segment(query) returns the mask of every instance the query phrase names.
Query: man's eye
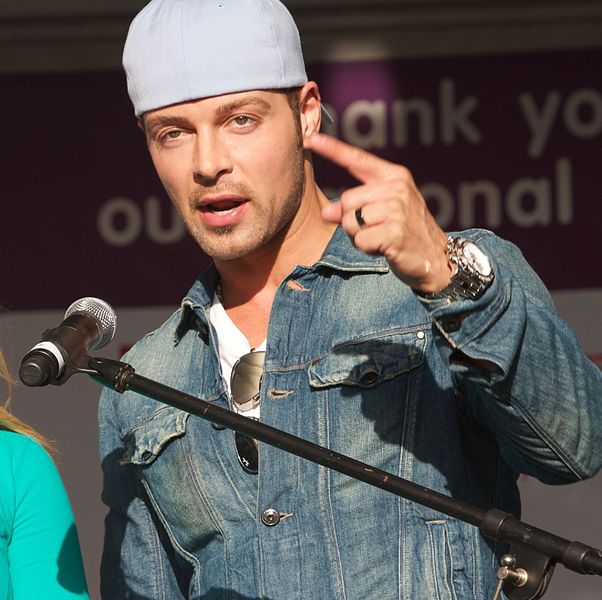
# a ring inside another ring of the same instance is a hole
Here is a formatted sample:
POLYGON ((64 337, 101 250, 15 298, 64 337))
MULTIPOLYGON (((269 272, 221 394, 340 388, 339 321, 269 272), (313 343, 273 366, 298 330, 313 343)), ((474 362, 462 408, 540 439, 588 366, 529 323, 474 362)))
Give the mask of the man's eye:
POLYGON ((163 132, 158 132, 155 138, 156 142, 160 144, 169 144, 180 139, 184 136, 185 132, 179 129, 174 129, 163 132))
POLYGON ((234 123, 238 126, 245 126, 251 123, 252 121, 251 117, 247 115, 237 115, 233 120, 234 123))
POLYGON ((171 140, 176 139, 181 136, 183 132, 179 130, 172 130, 167 132, 161 137, 166 140, 171 140))

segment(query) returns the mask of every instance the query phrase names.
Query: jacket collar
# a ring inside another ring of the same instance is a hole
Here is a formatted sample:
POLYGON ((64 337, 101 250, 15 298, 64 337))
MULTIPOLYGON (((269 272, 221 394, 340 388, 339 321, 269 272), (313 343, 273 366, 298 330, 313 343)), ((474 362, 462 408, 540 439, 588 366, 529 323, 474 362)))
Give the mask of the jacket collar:
MULTIPOLYGON (((354 247, 349 237, 339 225, 336 229, 323 254, 313 267, 351 273, 387 273, 390 269, 386 259, 381 256, 370 256, 354 247)), ((209 267, 196 279, 193 285, 181 302, 181 316, 175 332, 175 343, 177 344, 189 329, 207 330, 208 326, 205 310, 211 305, 219 279, 219 273, 212 262, 209 267)))
POLYGON ((322 256, 315 266, 327 267, 335 271, 387 273, 390 269, 388 264, 385 258, 381 256, 371 256, 354 247, 349 237, 339 225, 336 229, 322 256))

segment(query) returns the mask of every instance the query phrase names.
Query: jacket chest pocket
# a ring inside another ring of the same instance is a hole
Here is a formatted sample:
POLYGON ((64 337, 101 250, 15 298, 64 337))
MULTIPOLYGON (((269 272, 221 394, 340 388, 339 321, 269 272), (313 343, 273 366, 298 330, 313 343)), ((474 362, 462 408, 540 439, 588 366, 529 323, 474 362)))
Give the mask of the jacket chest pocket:
POLYGON ((193 471, 190 461, 190 452, 186 451, 183 443, 174 443, 187 433, 193 434, 189 414, 172 407, 165 407, 156 411, 146 420, 132 427, 124 437, 125 451, 120 461, 124 465, 137 468, 141 483, 154 510, 163 522, 170 535, 176 539, 180 545, 189 551, 194 547, 194 539, 196 535, 209 535, 215 528, 203 504, 203 499, 199 493, 198 474, 193 471))
POLYGON ((189 414, 171 407, 165 407, 159 409, 143 422, 131 428, 124 437, 125 451, 120 461, 121 464, 131 464, 144 467, 152 464, 159 457, 170 441, 181 436, 185 433, 189 414))
POLYGON ((427 343, 427 326, 403 332, 384 334, 360 340, 346 342, 335 346, 331 352, 313 361, 308 369, 310 386, 317 389, 335 386, 352 386, 362 388, 372 388, 417 368, 423 364, 427 343))

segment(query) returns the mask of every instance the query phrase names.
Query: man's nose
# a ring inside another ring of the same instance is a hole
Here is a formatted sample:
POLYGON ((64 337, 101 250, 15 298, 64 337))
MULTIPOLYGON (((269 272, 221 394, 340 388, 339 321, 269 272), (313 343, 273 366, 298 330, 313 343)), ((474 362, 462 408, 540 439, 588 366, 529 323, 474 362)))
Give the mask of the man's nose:
POLYGON ((209 182, 216 181, 221 175, 232 171, 232 163, 228 149, 226 145, 217 133, 206 131, 198 131, 196 138, 195 151, 193 161, 193 172, 195 179, 199 179, 209 182))

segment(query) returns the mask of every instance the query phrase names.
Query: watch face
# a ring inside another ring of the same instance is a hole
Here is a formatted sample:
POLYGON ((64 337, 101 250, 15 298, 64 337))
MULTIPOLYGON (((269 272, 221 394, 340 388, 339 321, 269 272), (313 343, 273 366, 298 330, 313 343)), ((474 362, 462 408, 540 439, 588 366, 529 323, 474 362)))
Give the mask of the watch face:
POLYGON ((486 278, 491 274, 492 268, 489 260, 485 253, 477 246, 471 242, 466 242, 463 247, 463 253, 469 264, 479 273, 486 278))

